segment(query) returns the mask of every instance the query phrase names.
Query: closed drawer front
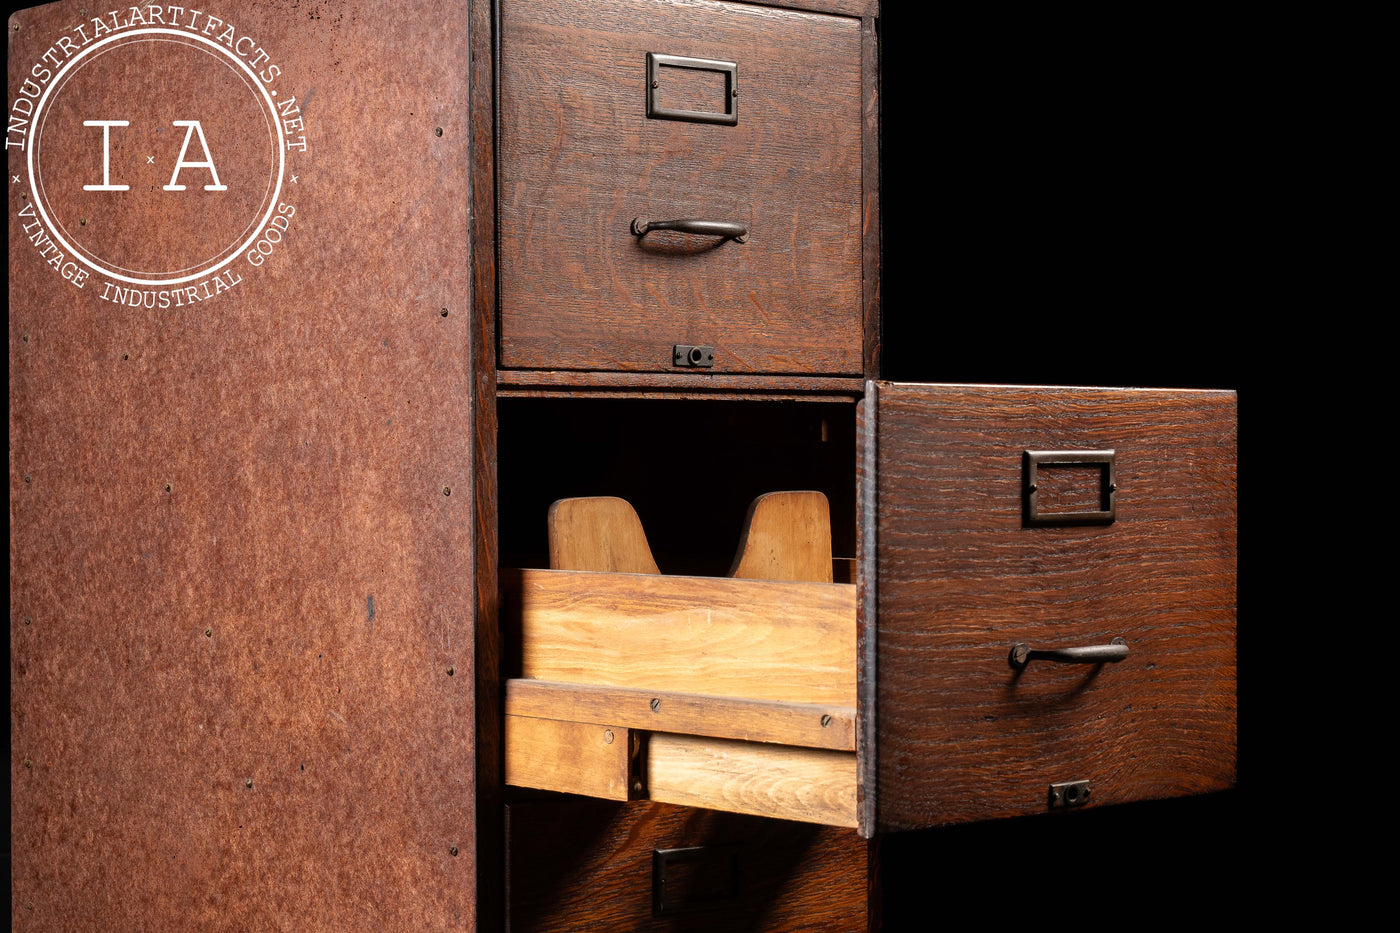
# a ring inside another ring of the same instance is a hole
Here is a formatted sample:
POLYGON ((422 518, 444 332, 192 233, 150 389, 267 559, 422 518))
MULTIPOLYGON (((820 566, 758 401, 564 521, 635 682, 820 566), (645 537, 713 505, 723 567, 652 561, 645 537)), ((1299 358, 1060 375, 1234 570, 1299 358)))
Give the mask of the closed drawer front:
POLYGON ((1085 799, 1051 798, 1051 784, 1088 781, 1088 802, 1112 803, 1204 792, 1232 785, 1236 766, 1236 425, 1234 393, 1223 392, 877 385, 867 458, 877 480, 872 565, 877 586, 876 637, 865 661, 867 712, 876 737, 862 779, 876 786, 864 819, 881 829, 901 829, 1037 812, 1085 799), (1007 659, 1014 644, 1040 651, 1110 645, 1116 638, 1126 643, 1126 658, 1097 664, 1034 659, 1019 671, 1007 659), (1027 489, 1034 460, 1037 489, 1027 489))
POLYGON ((505 0, 500 5, 498 181, 501 364, 504 368, 849 375, 862 372, 861 29, 857 18, 737 3, 663 0, 505 0), (744 241, 721 235, 663 230, 637 236, 632 223, 636 220, 706 220, 742 225, 744 241), (714 347, 710 367, 676 367, 675 345, 714 347), (735 122, 712 122, 708 116, 728 114, 735 122))
POLYGON ((870 849, 853 831, 653 803, 620 804, 576 797, 511 803, 507 809, 509 931, 553 931, 710 931, 727 929, 760 931, 865 930, 868 924, 867 889, 870 849))

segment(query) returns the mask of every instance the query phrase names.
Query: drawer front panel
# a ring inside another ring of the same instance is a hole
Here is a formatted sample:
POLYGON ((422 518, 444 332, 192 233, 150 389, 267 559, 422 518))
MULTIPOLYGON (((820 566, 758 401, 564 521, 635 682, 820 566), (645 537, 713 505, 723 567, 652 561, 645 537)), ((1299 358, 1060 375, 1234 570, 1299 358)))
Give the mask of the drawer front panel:
POLYGON ((585 4, 560 0, 507 0, 501 3, 498 155, 501 364, 504 368, 719 373, 859 374, 862 370, 861 29, 857 18, 704 0, 602 0, 585 4), (652 221, 695 219, 740 224, 748 230, 744 242, 721 235, 661 230, 638 237, 631 226, 637 217, 652 221), (710 348, 696 358, 710 365, 677 367, 675 345, 710 348), (733 76, 686 62, 732 63, 733 76), (699 117, 723 115, 732 104, 734 125, 699 117), (657 84, 650 88, 648 54, 657 84))
POLYGON ((880 385, 876 410, 876 613, 874 747, 866 750, 864 783, 876 782, 874 821, 883 829, 901 829, 1045 811, 1052 807, 1160 798, 1224 788, 1233 783, 1236 765, 1236 425, 1234 393, 1224 392, 880 385), (1034 654, 1019 672, 1007 660, 1017 643, 1037 652, 1096 646, 1102 653, 1098 663, 1057 663, 1034 654), (1038 508, 1032 512, 1026 481, 1036 459, 1038 508), (1115 638, 1126 642, 1126 658, 1103 658, 1115 638), (1083 781, 1079 788, 1052 794, 1051 784, 1083 781), (1111 450, 1112 486, 1103 456, 1111 450))
POLYGON ((507 808, 509 930, 535 933, 599 931, 755 931, 866 930, 868 922, 869 845, 850 830, 647 802, 620 804, 589 800, 556 798, 511 803, 507 808))

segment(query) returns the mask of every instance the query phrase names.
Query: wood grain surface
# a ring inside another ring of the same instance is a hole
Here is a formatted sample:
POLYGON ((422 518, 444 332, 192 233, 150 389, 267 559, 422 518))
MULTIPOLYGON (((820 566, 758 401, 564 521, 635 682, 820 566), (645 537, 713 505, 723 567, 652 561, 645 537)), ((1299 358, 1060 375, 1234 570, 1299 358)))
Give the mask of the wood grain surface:
MULTIPOLYGON (((464 2, 314 9, 284 0, 221 0, 211 11, 266 50, 282 72, 273 88, 302 107, 308 151, 281 193, 297 212, 285 240, 260 270, 244 262, 241 284, 193 307, 145 309, 103 301, 95 274, 80 292, 45 264, 19 226, 25 185, 10 184, 9 290, 11 925, 20 930, 468 929, 476 922, 473 434, 468 249, 469 232, 467 10, 464 2)), ((16 13, 8 30, 10 100, 56 39, 107 10, 66 1, 16 13)), ((134 121, 186 99, 188 75, 154 69, 151 97, 88 102, 131 108, 134 121)), ((203 234, 174 226, 121 229, 129 240, 203 234)), ((87 215, 86 231, 125 222, 111 211, 87 215)), ((174 149, 153 151, 168 180, 174 149)))
POLYGON ((693 392, 698 397, 729 397, 741 395, 757 399, 776 397, 850 401, 861 394, 865 383, 861 378, 795 375, 754 375, 717 372, 706 368, 668 373, 649 373, 549 370, 502 370, 497 373, 498 391, 504 395, 528 396, 555 393, 566 395, 595 395, 610 393, 634 397, 649 391, 656 397, 679 398, 693 392))
POLYGON ((826 496, 818 491, 780 491, 763 495, 754 500, 747 512, 738 551, 729 575, 737 579, 785 580, 824 583, 833 582, 830 510, 826 496))
POLYGON ((519 634, 522 677, 544 680, 794 702, 855 705, 854 585, 769 582, 719 578, 533 570, 501 571, 506 624, 519 634))
POLYGON ((875 821, 880 829, 910 828, 1045 811, 1051 782, 1090 780, 1093 805, 1198 793, 1232 786, 1236 771, 1236 402, 1232 392, 878 384, 874 452, 865 444, 877 490, 877 644, 874 673, 867 658, 862 677, 875 677, 874 741, 863 753, 873 757, 875 821), (1024 527, 1021 501, 1024 450, 1114 449, 1117 457, 1117 517, 1109 526, 1024 527), (1019 675, 1006 662, 1012 644, 1057 648, 1107 643, 1125 637, 1131 651, 1124 662, 1094 666, 1034 662, 1019 675))
POLYGON ((854 708, 831 705, 777 702, 606 686, 561 683, 515 678, 506 681, 506 710, 508 714, 622 726, 629 728, 850 751, 854 751, 854 708))
POLYGON ((624 728, 592 723, 514 715, 508 708, 505 720, 505 782, 511 785, 572 793, 613 800, 628 800, 631 788, 633 751, 637 740, 624 728))
POLYGON ((576 797, 513 802, 508 807, 510 931, 540 933, 706 933, 729 929, 765 933, 854 932, 867 930, 870 847, 851 830, 647 802, 619 804, 576 797), (660 917, 653 911, 654 851, 693 848, 719 865, 728 858, 738 876, 737 890, 699 890, 681 901, 691 909, 660 917))
POLYGON ((640 520, 632 506, 623 499, 616 497, 577 497, 559 500, 551 504, 547 517, 551 569, 623 573, 659 574, 640 520))
POLYGON ((822 749, 811 749, 692 736, 655 733, 649 737, 645 758, 647 796, 656 801, 835 826, 856 827, 856 755, 822 749))
POLYGON ((863 371, 864 293, 862 32, 860 19, 744 4, 611 0, 582 4, 553 0, 507 0, 500 5, 499 216, 501 366, 509 368, 676 372, 671 349, 676 344, 715 346, 713 373, 794 373, 860 375, 863 371), (727 126, 646 118, 646 56, 649 52, 737 63, 738 124, 727 126), (635 219, 697 218, 745 223, 751 230, 746 243, 670 232, 634 237, 629 225, 635 219))

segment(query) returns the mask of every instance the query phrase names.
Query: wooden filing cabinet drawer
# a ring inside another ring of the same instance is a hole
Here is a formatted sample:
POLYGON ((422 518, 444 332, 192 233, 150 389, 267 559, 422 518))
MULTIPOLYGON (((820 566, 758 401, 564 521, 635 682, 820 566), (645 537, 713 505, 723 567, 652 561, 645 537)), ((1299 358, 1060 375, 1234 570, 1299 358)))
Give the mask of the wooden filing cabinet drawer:
POLYGON ((507 782, 626 799, 643 798, 857 828, 863 835, 1091 805, 1186 795, 1228 787, 1235 782, 1236 414, 1233 392, 870 384, 858 418, 858 581, 851 585, 535 571, 505 573, 505 625, 516 630, 524 677, 507 685, 507 782), (577 720, 580 731, 555 738, 535 721, 577 720), (1010 661, 1016 645, 1031 653, 1019 668, 1010 661))
POLYGON ((863 757, 864 825, 893 830, 1047 811, 1052 783, 1088 781, 1090 803, 1124 802, 1220 790, 1234 784, 1236 763, 1236 404, 1233 392, 877 384, 867 401, 865 467, 871 477, 864 573, 873 582, 874 636, 865 643, 863 694, 870 754, 863 757), (1047 651, 1110 645, 1116 638, 1126 642, 1126 658, 1101 664, 1032 660, 1019 672, 1008 661, 1012 645, 1047 651), (1036 516, 1030 504, 1031 452, 1046 454, 1036 472, 1036 516), (1092 454, 1112 452, 1111 465, 1092 454))
POLYGON ((602 0, 585 4, 550 0, 504 0, 499 6, 498 252, 500 364, 505 369, 675 371, 674 345, 713 346, 711 373, 858 375, 862 372, 862 29, 858 18, 713 0, 602 0), (634 234, 636 221, 702 220, 741 225, 743 242, 729 236, 668 230, 634 234))
POLYGON ((866 930, 869 917, 867 886, 871 846, 849 830, 646 802, 618 803, 580 798, 553 798, 514 802, 507 807, 506 846, 510 931, 577 933, 584 931, 708 931, 719 930, 866 930))

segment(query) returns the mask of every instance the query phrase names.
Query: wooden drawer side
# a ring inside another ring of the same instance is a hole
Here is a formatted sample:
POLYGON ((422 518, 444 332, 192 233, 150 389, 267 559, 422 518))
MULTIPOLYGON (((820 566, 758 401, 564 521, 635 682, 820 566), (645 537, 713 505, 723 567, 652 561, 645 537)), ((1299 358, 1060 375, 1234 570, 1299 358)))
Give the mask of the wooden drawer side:
POLYGON ((521 677, 506 682, 506 783, 615 800, 650 799, 731 812, 855 827, 855 586, 637 574, 523 570, 502 572, 504 616, 518 635, 521 677))
POLYGON ((519 638, 520 676, 530 679, 797 703, 855 706, 855 586, 693 577, 518 569, 501 573, 505 627, 519 638))

